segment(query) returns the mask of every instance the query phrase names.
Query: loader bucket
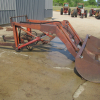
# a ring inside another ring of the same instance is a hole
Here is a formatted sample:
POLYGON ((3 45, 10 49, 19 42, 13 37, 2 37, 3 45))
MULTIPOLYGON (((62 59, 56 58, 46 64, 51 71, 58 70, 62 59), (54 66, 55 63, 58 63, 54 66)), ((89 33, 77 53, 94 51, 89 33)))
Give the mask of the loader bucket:
POLYGON ((100 39, 94 38, 96 37, 90 36, 90 37, 87 35, 85 40, 81 48, 76 57, 75 61, 75 65, 78 72, 83 78, 89 81, 93 82, 100 83, 100 39))

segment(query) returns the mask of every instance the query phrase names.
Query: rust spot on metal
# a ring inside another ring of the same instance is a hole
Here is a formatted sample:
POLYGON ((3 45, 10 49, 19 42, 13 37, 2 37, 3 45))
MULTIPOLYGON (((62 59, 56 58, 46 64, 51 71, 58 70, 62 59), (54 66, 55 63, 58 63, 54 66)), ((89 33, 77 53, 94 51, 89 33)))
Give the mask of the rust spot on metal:
POLYGON ((3 29, 0 25, 0 30, 2 30, 3 29))
POLYGON ((6 31, 13 31, 13 28, 6 28, 6 31))

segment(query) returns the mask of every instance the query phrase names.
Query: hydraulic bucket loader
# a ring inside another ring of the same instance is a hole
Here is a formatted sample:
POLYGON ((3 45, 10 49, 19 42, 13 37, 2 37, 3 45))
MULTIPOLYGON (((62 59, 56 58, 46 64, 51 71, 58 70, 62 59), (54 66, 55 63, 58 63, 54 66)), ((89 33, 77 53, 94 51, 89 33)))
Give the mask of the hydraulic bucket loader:
MULTIPOLYGON (((13 22, 11 17, 10 21, 11 19, 11 24, 13 28, 13 33, 14 37, 8 37, 3 36, 4 41, 6 41, 6 39, 10 39, 14 38, 15 42, 16 43, 5 43, 7 42, 0 43, 0 45, 5 46, 13 46, 16 51, 20 51, 21 49, 26 47, 28 50, 32 50, 32 49, 36 44, 37 46, 39 41, 40 41, 44 44, 48 43, 49 42, 54 38, 55 38, 55 35, 52 34, 56 34, 60 39, 66 46, 68 50, 75 58, 75 67, 77 71, 81 76, 82 77, 87 80, 93 82, 100 83, 100 39, 97 38, 89 35, 87 35, 84 41, 80 38, 74 29, 71 25, 67 20, 61 21, 48 21, 32 20, 27 18, 27 16, 25 16, 26 18, 26 22, 13 22), (40 30, 40 31, 44 33, 40 36, 35 35, 32 33, 32 29, 40 30), (48 41, 42 38, 46 36, 50 37, 48 41), (23 34, 22 35, 21 30, 25 32, 25 34, 23 34)), ((21 17, 23 16, 18 16, 21 17)))

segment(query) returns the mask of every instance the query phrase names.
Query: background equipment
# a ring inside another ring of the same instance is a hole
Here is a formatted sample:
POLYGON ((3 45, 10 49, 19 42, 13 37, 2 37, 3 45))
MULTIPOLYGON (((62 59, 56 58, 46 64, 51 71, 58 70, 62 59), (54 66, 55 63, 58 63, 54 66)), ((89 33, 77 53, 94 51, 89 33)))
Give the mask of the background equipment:
POLYGON ((60 13, 62 16, 64 12, 66 15, 68 13, 69 16, 71 12, 71 9, 69 7, 69 3, 64 3, 63 5, 63 9, 62 7, 60 13))
POLYGON ((82 3, 78 3, 77 6, 77 8, 72 10, 71 13, 71 17, 75 17, 73 16, 77 17, 77 15, 81 16, 83 18, 84 15, 86 19, 87 17, 87 12, 88 14, 87 10, 84 9, 84 4, 82 3))

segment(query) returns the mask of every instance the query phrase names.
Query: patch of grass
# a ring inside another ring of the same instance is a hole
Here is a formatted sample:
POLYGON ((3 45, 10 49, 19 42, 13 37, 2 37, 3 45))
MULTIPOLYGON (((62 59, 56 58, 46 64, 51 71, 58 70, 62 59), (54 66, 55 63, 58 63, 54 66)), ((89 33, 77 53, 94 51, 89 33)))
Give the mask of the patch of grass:
POLYGON ((100 6, 96 6, 92 5, 94 6, 91 5, 86 6, 89 8, 100 8, 100 6))
MULTIPOLYGON (((62 7, 63 8, 62 6, 53 6, 53 10, 56 11, 60 11, 62 7)), ((76 8, 77 7, 70 7, 71 9, 72 10, 76 8)))
POLYGON ((87 12, 90 13, 88 12, 92 9, 91 8, 85 7, 85 10, 89 11, 87 12))
POLYGON ((59 10, 63 7, 61 6, 53 6, 53 9, 54 11, 59 10))

